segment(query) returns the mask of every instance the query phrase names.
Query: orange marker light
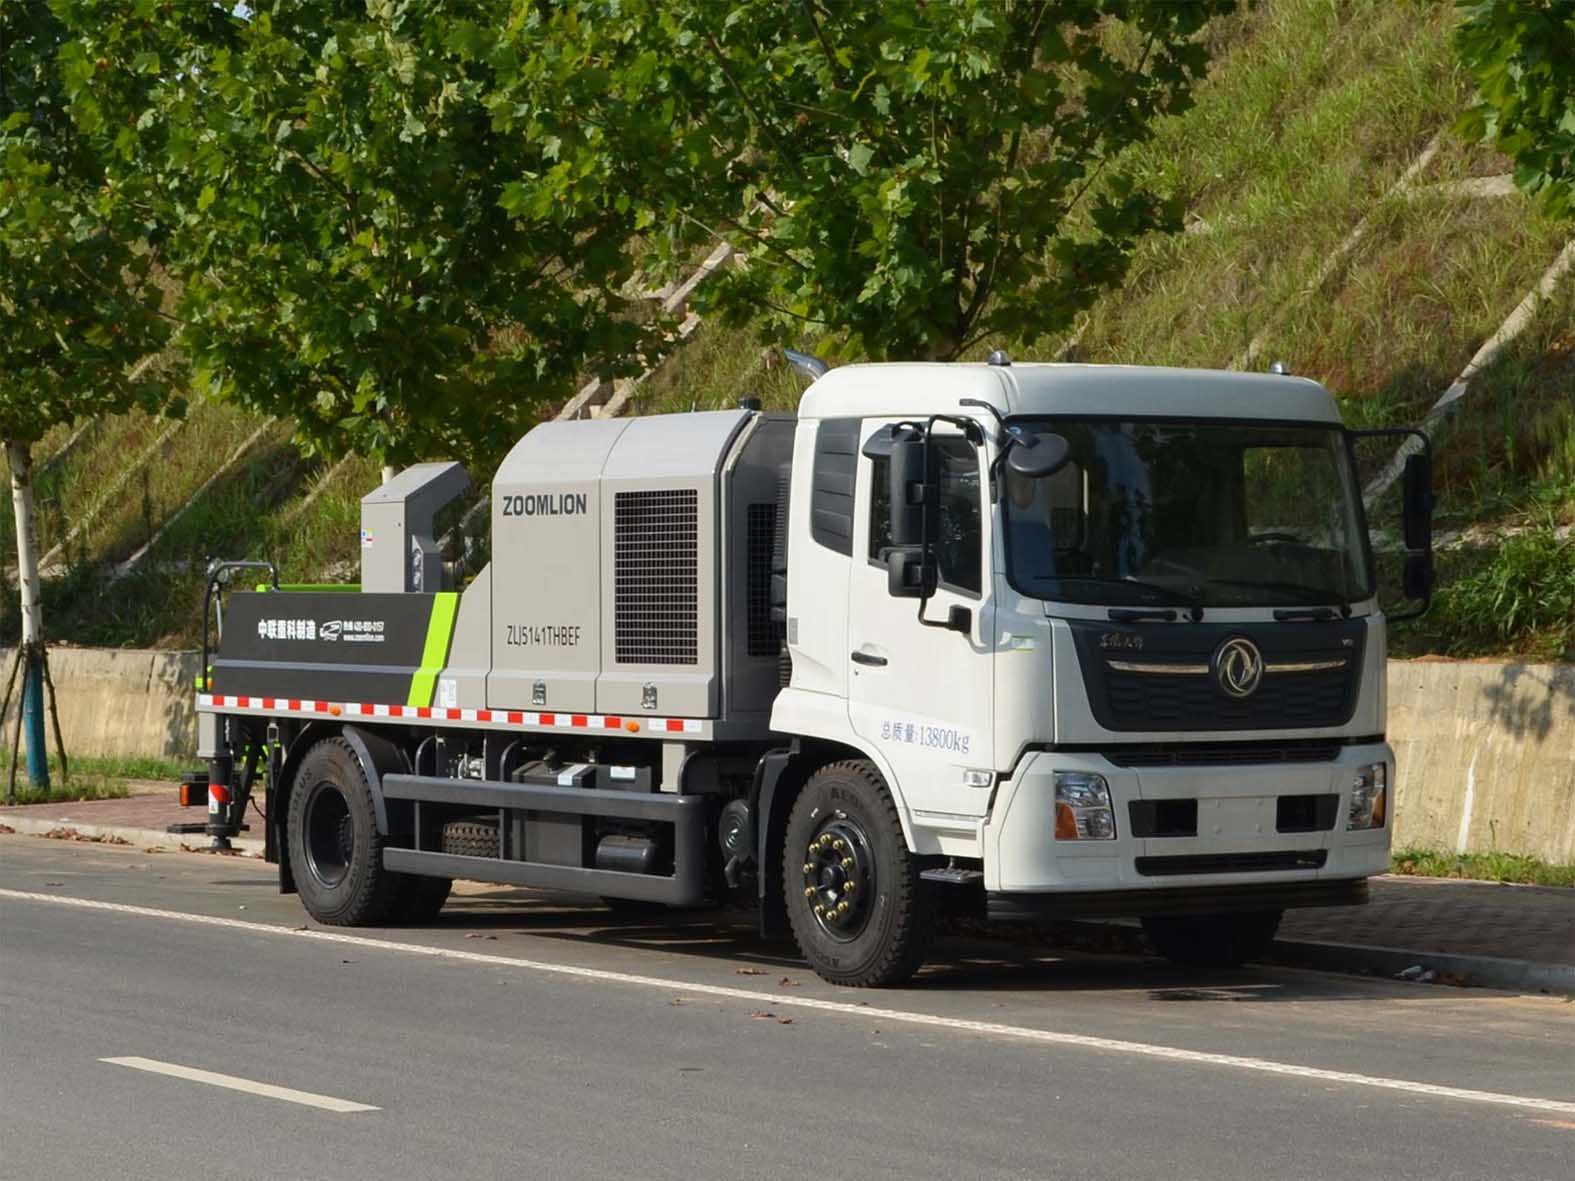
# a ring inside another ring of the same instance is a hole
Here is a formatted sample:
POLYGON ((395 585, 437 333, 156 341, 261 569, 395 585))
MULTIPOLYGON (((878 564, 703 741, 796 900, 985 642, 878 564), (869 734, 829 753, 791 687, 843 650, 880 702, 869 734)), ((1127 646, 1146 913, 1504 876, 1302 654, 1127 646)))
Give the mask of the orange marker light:
POLYGON ((628 732, 633 733, 637 733, 640 728, 640 724, 636 721, 630 720, 625 722, 625 727, 628 732))
POLYGON ((1055 815, 1055 839, 1060 840, 1079 840, 1075 815, 1071 807, 1064 803, 1057 803, 1055 815))
POLYGON ((337 717, 341 715, 341 707, 335 705, 330 707, 329 711, 331 715, 337 717))

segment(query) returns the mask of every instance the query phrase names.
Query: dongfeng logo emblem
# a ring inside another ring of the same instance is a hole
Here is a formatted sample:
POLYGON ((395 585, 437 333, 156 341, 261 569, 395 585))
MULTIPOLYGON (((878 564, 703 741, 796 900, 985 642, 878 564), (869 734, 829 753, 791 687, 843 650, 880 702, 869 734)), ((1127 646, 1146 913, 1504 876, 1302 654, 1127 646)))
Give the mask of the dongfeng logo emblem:
POLYGON ((1263 673, 1263 660, 1257 647, 1247 638, 1238 637, 1225 640, 1215 652, 1213 660, 1215 677, 1222 691, 1232 698, 1245 699, 1256 691, 1263 673))

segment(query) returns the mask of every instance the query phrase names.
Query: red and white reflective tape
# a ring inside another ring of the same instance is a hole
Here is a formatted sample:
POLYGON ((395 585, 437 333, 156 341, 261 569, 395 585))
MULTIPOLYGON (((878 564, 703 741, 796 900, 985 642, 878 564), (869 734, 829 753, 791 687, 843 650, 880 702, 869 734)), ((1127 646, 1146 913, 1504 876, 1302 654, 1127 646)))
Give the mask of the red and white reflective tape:
POLYGON ((351 703, 269 697, 197 694, 198 709, 257 712, 275 715, 318 717, 359 717, 398 720, 422 720, 590 731, 618 731, 693 734, 704 733, 704 720, 688 718, 629 717, 559 712, 420 707, 386 704, 351 703))
POLYGON ((208 811, 215 814, 220 812, 224 805, 228 805, 230 797, 228 786, 211 782, 208 787, 208 811))

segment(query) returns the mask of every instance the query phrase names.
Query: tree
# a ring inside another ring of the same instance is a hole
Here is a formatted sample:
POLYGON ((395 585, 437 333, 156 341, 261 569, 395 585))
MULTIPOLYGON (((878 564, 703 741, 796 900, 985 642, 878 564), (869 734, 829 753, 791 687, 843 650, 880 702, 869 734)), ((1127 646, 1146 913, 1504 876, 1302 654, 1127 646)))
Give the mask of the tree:
POLYGON ((1458 53, 1477 83, 1480 101, 1459 119, 1456 129, 1470 139, 1489 141, 1513 160, 1515 183, 1525 192, 1539 197, 1551 218, 1575 218, 1575 0, 1486 0, 1460 4, 1462 19, 1453 36, 1458 53))
MULTIPOLYGON (((82 120, 119 128, 114 174, 153 176, 171 211, 170 257, 181 284, 179 345, 191 359, 197 388, 224 392, 257 411, 293 418, 306 446, 330 454, 354 451, 395 464, 452 453, 491 461, 511 445, 541 402, 563 395, 587 362, 633 370, 660 339, 659 325, 635 316, 623 291, 634 269, 626 245, 635 229, 645 161, 606 153, 588 129, 557 127, 556 104, 574 105, 578 74, 537 65, 528 86, 507 35, 508 5, 480 0, 350 0, 252 5, 214 20, 193 18, 191 5, 115 0, 62 0, 86 60, 108 60, 109 69, 83 75, 74 94, 82 120), (497 103, 499 70, 516 79, 511 103, 497 103)), ((518 5, 512 27, 535 24, 534 6, 518 5)), ((573 49, 560 45, 541 50, 546 63, 573 49)))
POLYGON ((1076 313, 1123 276, 1135 241, 1149 231, 1179 228, 1179 210, 1124 168, 1123 151, 1148 136, 1156 118, 1183 111, 1208 59, 1194 33, 1233 0, 1161 5, 1137 0, 965 0, 928 4, 844 4, 821 0, 648 0, 586 0, 574 6, 612 67, 607 103, 625 103, 639 93, 677 124, 671 155, 689 160, 687 216, 734 240, 746 261, 702 296, 738 321, 762 316, 778 332, 797 338, 808 328, 845 334, 850 350, 878 357, 951 359, 992 333, 1028 342, 1069 326, 1076 313))
POLYGON ((110 185, 92 140, 71 120, 66 97, 65 30, 43 0, 9 0, 0 7, 0 251, 0 429, 9 462, 16 524, 30 774, 34 781, 47 783, 42 724, 43 626, 33 528, 31 481, 32 448, 50 428, 78 419, 140 407, 152 411, 169 408, 168 390, 136 361, 162 349, 170 327, 159 308, 161 293, 155 282, 157 256, 138 184, 110 185))

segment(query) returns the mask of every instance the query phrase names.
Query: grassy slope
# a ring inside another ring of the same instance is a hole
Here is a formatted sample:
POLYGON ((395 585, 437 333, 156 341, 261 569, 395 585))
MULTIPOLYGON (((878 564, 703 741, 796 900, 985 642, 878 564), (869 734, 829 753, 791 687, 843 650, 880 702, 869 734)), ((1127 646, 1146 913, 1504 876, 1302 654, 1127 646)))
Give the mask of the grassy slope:
MULTIPOLYGON (((1220 55, 1192 113, 1166 122, 1130 166, 1175 187, 1206 231, 1147 241, 1137 249, 1127 285, 1097 302, 1071 341, 997 341, 1017 355, 1198 366, 1226 366, 1267 326, 1260 366, 1278 357, 1337 392, 1353 424, 1415 423, 1548 266, 1572 231, 1546 222, 1522 197, 1470 201, 1433 191, 1408 199, 1383 196, 1440 130, 1441 145, 1419 186, 1506 172, 1507 161, 1452 139, 1446 127, 1468 101, 1469 87, 1447 43, 1453 10, 1445 4, 1380 0, 1269 0, 1214 32, 1220 55), (1367 217, 1365 238, 1317 291, 1306 289, 1326 258, 1367 217)), ((133 552, 257 424, 228 407, 197 406, 188 425, 127 486, 73 552, 81 567, 50 587, 51 632, 84 643, 188 643, 195 631, 201 579, 167 566, 216 554, 273 557, 287 580, 313 579, 355 563, 358 495, 376 482, 371 465, 355 460, 307 511, 292 513, 320 471, 288 448, 282 426, 182 519, 158 547, 159 569, 111 586, 90 571, 94 563, 133 552)), ((1575 522, 1575 280, 1570 280, 1499 363, 1479 378, 1461 411, 1438 435, 1442 524, 1499 527, 1575 522)), ((1575 551, 1505 556, 1491 549, 1446 555, 1441 570, 1454 584, 1431 619, 1396 636, 1399 650, 1557 657, 1575 651, 1575 622, 1535 617, 1507 638, 1494 626, 1508 595, 1537 599, 1538 581, 1575 567, 1575 551)), ((644 388, 634 407, 643 414, 725 406, 748 392, 781 409, 794 405, 802 384, 746 333, 706 329, 644 388)), ((41 482, 46 549, 161 428, 135 415, 107 422, 41 482)))

